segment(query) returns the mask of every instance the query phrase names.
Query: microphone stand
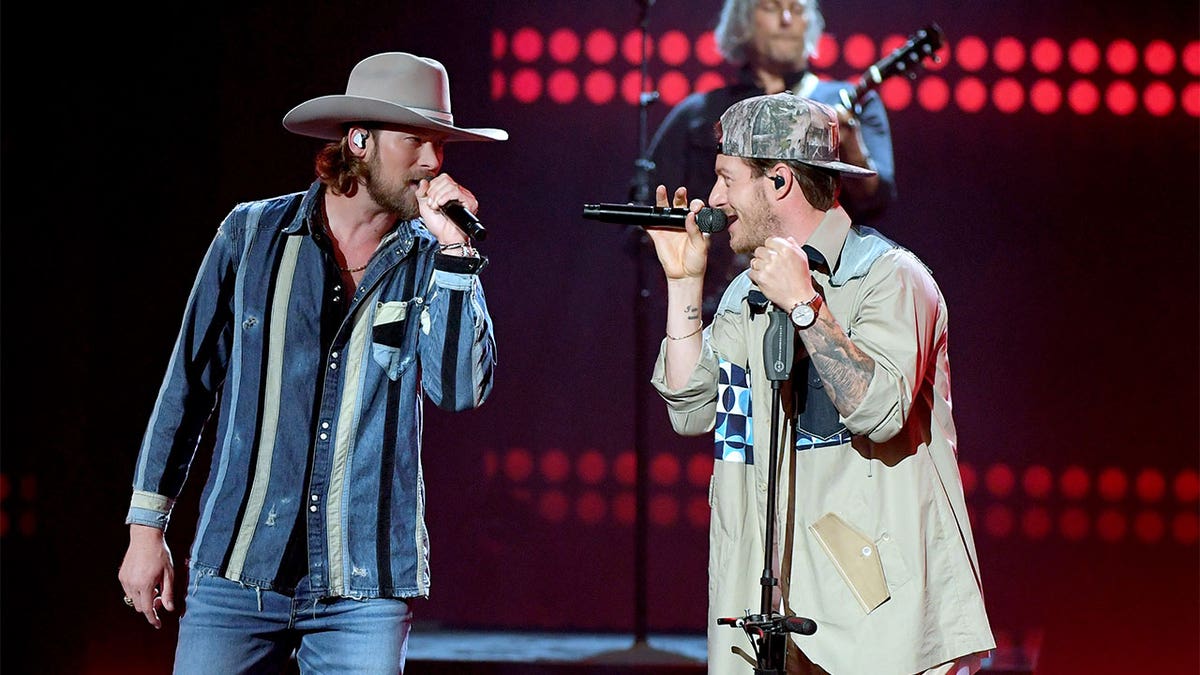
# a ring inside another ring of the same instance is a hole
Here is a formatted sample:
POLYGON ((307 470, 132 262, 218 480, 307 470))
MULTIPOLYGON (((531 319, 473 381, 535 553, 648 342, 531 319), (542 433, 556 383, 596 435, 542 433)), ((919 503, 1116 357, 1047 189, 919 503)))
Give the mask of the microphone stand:
MULTIPOLYGON (((764 565, 760 583, 762 587, 760 612, 739 618, 719 618, 716 624, 742 628, 750 638, 757 664, 753 672, 757 675, 784 675, 786 666, 786 653, 787 633, 792 632, 809 635, 816 631, 816 623, 803 617, 786 617, 773 610, 773 592, 778 582, 773 572, 774 532, 776 513, 777 479, 779 448, 779 421, 781 405, 782 383, 789 379, 794 358, 795 329, 788 314, 772 304, 763 344, 763 359, 766 377, 772 385, 771 431, 764 546, 764 565)), ((752 308, 763 309, 767 304, 766 298, 759 291, 752 291, 749 300, 752 308)))
MULTIPOLYGON (((634 440, 635 467, 634 580, 634 644, 628 649, 601 653, 587 660, 592 663, 665 664, 694 664, 694 660, 675 653, 650 647, 647 640, 647 565, 648 513, 647 485, 648 479, 648 436, 644 411, 648 405, 647 386, 641 377, 650 370, 644 347, 646 302, 651 295, 645 270, 649 239, 642 226, 630 226, 628 230, 627 248, 635 262, 634 333, 635 337, 634 440)), ((629 203, 653 204, 653 187, 649 185, 649 176, 655 164, 647 158, 647 108, 659 98, 658 91, 648 91, 649 11, 655 0, 637 0, 640 8, 639 24, 642 36, 640 115, 639 120, 639 152, 635 165, 637 177, 630 189, 629 203)))

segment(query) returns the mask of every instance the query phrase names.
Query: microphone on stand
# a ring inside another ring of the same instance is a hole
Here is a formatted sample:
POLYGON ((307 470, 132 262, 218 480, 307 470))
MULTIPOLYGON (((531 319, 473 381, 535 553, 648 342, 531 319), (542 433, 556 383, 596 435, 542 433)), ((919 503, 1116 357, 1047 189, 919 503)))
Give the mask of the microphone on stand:
MULTIPOLYGON (((583 218, 604 222, 648 227, 671 228, 684 228, 686 217, 690 211, 680 207, 663 207, 634 204, 617 204, 600 203, 583 205, 583 218)), ((696 224, 702 232, 712 233, 725 230, 727 226, 727 218, 725 212, 705 206, 696 213, 696 224)))

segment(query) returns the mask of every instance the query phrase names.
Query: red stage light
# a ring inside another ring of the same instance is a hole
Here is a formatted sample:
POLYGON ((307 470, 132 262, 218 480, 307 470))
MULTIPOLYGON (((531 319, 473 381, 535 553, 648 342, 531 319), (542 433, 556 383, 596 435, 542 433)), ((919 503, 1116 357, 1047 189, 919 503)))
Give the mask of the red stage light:
POLYGON ((977 77, 965 77, 956 84, 955 91, 955 100, 960 109, 966 112, 979 112, 983 107, 987 98, 987 89, 977 77))
POLYGON ((846 39, 843 46, 843 58, 848 65, 859 71, 864 70, 876 61, 876 51, 874 42, 868 36, 861 34, 853 34, 846 39))
POLYGON ((1077 73, 1086 74, 1093 72, 1100 63, 1100 50, 1094 41, 1087 39, 1077 39, 1070 47, 1068 51, 1068 60, 1077 73))
POLYGON ((1190 115, 1194 117, 1200 116, 1200 84, 1194 83, 1188 83, 1184 88, 1180 96, 1180 103, 1182 108, 1190 115))
POLYGON ((653 482, 658 485, 665 486, 670 486, 675 484, 679 481, 682 471, 678 458, 671 454, 665 453, 659 453, 651 462, 649 469, 649 474, 653 482))
POLYGON ((999 79, 994 85, 992 92, 992 100, 996 108, 1002 112, 1011 114, 1017 112, 1024 105, 1024 89, 1021 84, 1012 78, 1007 77, 999 79))
POLYGON ((664 527, 673 525, 678 521, 680 508, 678 502, 675 498, 665 495, 656 495, 650 499, 650 522, 658 526, 664 527))
POLYGON ((661 75, 659 79, 657 88, 662 100, 666 105, 673 106, 680 102, 690 91, 690 84, 686 76, 676 70, 671 70, 661 75))
POLYGON ((1128 490, 1129 481, 1125 473, 1121 470, 1115 467, 1111 467, 1101 471, 1097 478, 1097 493, 1106 500, 1111 501, 1117 501, 1125 497, 1128 490))
POLYGON ((513 55, 519 62, 530 63, 541 57, 543 48, 543 40, 541 34, 536 30, 528 27, 519 29, 513 33, 511 48, 513 55))
POLYGON ((1179 502, 1187 504, 1197 501, 1198 493, 1200 493, 1200 477, 1195 470, 1185 469, 1180 472, 1175 478, 1173 485, 1173 490, 1176 498, 1179 502))
POLYGON ((1046 466, 1034 465, 1027 468, 1024 472, 1022 482, 1024 491, 1030 496, 1039 499, 1047 498, 1050 494, 1053 487, 1053 476, 1051 471, 1046 466))
POLYGON ((547 81, 547 93, 549 98, 558 104, 566 104, 575 100, 579 93, 580 85, 577 77, 572 71, 565 69, 558 69, 551 74, 547 81))
POLYGON ((505 475, 511 482, 518 483, 528 479, 532 473, 533 467, 533 462, 531 454, 528 450, 521 448, 514 448, 509 450, 506 454, 504 462, 504 471, 505 475))
POLYGON ((837 62, 839 54, 839 45, 835 38, 827 34, 822 34, 817 43, 817 53, 810 57, 810 65, 815 68, 822 69, 827 69, 837 62))
POLYGON ((885 105, 889 110, 898 111, 906 108, 910 105, 913 95, 911 82, 905 78, 891 78, 881 84, 879 88, 879 94, 885 105))
POLYGON ((1175 64, 1175 53, 1173 47, 1163 40, 1153 40, 1144 49, 1143 56, 1146 67, 1151 72, 1158 75, 1165 75, 1173 69, 1175 64))
POLYGON ((986 64, 988 53, 985 43, 976 36, 968 36, 959 41, 955 49, 955 57, 961 69, 968 72, 974 72, 979 70, 986 64))
POLYGON ((532 68, 521 68, 514 73, 510 81, 510 90, 514 99, 522 103, 530 103, 536 100, 541 96, 542 86, 541 76, 532 68))
POLYGON ((561 482, 566 479, 570 472, 570 461, 567 457, 566 453, 559 449, 552 449, 545 452, 539 460, 539 469, 541 474, 546 481, 550 483, 556 483, 561 482))
POLYGON ((507 50, 507 39, 504 32, 497 29, 493 29, 491 37, 491 48, 492 56, 494 61, 499 61, 504 57, 507 50))
POLYGON ((707 488, 709 484, 713 470, 714 458, 710 455, 694 455, 687 461, 687 477, 690 484, 696 487, 707 488))
POLYGON ((1200 42, 1196 41, 1192 41, 1185 46, 1181 54, 1181 62, 1189 74, 1194 75, 1200 75, 1200 42))
POLYGON ((1006 72, 1015 72, 1023 66, 1025 61, 1025 48, 1019 40, 1010 36, 999 38, 993 50, 993 59, 998 68, 1006 72))
POLYGON ((555 31, 551 34, 549 40, 548 51, 552 59, 560 63, 570 63, 578 57, 581 49, 581 42, 577 34, 571 29, 562 28, 555 31))
POLYGON ((1050 114, 1057 111, 1061 107, 1063 95, 1059 86, 1055 81, 1043 79, 1034 83, 1030 91, 1030 104, 1037 111, 1044 114, 1050 114))
POLYGON ((1144 469, 1138 475, 1135 481, 1135 490, 1140 499, 1146 502, 1153 503, 1161 501, 1164 497, 1166 492, 1166 481, 1161 471, 1154 469, 1144 469))
POLYGON ((617 49, 615 37, 609 30, 597 29, 587 35, 584 49, 589 59, 596 64, 606 64, 614 58, 617 49))
POLYGON ((501 100, 504 96, 506 91, 506 81, 503 72, 498 69, 492 71, 491 80, 491 98, 495 101, 501 100))
POLYGON ((1200 530, 1200 523, 1196 513, 1189 512, 1177 514, 1173 520, 1172 525, 1172 533, 1173 537, 1179 544, 1192 545, 1196 543, 1198 536, 1198 530, 1200 530))
POLYGON ((1106 60, 1111 70, 1118 74, 1127 75, 1137 67, 1138 55, 1137 50, 1129 40, 1119 39, 1110 43, 1106 51, 1106 60))
POLYGON ((995 464, 989 468, 985 474, 984 482, 989 492, 993 495, 999 497, 1005 497, 1011 493, 1015 484, 1015 479, 1013 471, 1006 465, 1002 464, 995 464))
POLYGON ((695 51, 696 58, 702 65, 710 67, 722 64, 724 60, 717 47, 714 35, 712 31, 706 31, 696 40, 695 51))
POLYGON ((1031 62, 1037 70, 1043 73, 1049 73, 1058 69, 1062 62, 1062 50, 1060 46, 1055 40, 1048 38, 1041 38, 1034 43, 1031 49, 1030 58, 1031 62))
POLYGON ((1065 469, 1060 478, 1060 489, 1063 495, 1070 499, 1081 499, 1087 495, 1090 490, 1090 480, 1086 471, 1082 467, 1075 466, 1065 469))
POLYGON ((613 499, 612 508, 613 515, 618 523, 625 525, 629 525, 634 521, 636 514, 636 498, 631 492, 622 492, 613 499))
POLYGON ((880 54, 885 55, 890 54, 905 44, 908 38, 905 36, 897 34, 891 34, 883 38, 880 42, 880 54))
POLYGON ((937 112, 943 110, 949 102, 950 97, 949 88, 945 80, 937 76, 926 76, 918 82, 916 96, 923 109, 933 112, 937 112))
POLYGON ((965 495, 971 495, 977 487, 977 474, 973 464, 965 462, 959 462, 959 471, 963 486, 965 495))
POLYGON ((592 485, 598 484, 606 478, 608 470, 607 463, 603 455, 598 450, 587 450, 581 454, 577 461, 576 468, 577 474, 582 482, 592 485))
MULTIPOLYGON (((637 70, 631 70, 622 77, 621 84, 621 90, 622 98, 627 104, 634 105, 639 105, 643 84, 641 80, 641 73, 637 70)), ((649 78, 645 85, 646 91, 650 91, 654 89, 654 85, 653 78, 649 78)))
POLYGON ((1076 113, 1084 115, 1091 114, 1099 107, 1099 93, 1095 85, 1085 80, 1078 80, 1068 88, 1067 97, 1071 107, 1076 113))
POLYGON ((705 497, 693 497, 688 500, 687 509, 687 520, 693 526, 699 528, 706 528, 708 524, 710 515, 710 508, 705 497))
POLYGON ((706 71, 699 76, 694 83, 693 90, 697 92, 705 92, 720 88, 726 85, 726 80, 724 76, 719 73, 711 71, 706 71))
MULTIPOLYGON (((639 30, 633 30, 626 33, 621 40, 621 54, 629 64, 640 66, 643 58, 643 33, 639 30)), ((655 42, 653 36, 645 35, 645 57, 648 63, 654 58, 655 50, 655 42)))
POLYGON ((659 56, 663 63, 672 66, 680 66, 690 57, 691 45, 690 39, 682 32, 678 30, 669 30, 661 35, 658 40, 658 50, 659 56))
POLYGON ((594 104, 607 104, 613 101, 616 89, 616 82, 611 73, 606 70, 594 70, 586 76, 584 83, 584 91, 587 98, 594 104))
POLYGON ((1174 110, 1175 106, 1174 92, 1168 85, 1162 82, 1152 82, 1143 90, 1142 101, 1147 111, 1156 116, 1166 116, 1174 110))
POLYGON ((637 457, 633 451, 625 451, 620 453, 614 463, 614 474, 619 483, 623 485, 630 486, 635 485, 637 478, 636 474, 637 468, 637 457))
POLYGON ((494 478, 498 470, 499 462, 495 451, 491 450, 488 450, 483 453, 483 472, 485 477, 490 478, 494 478))
POLYGON ((1131 113, 1136 109, 1138 98, 1137 92, 1128 81, 1115 81, 1110 84, 1105 94, 1105 100, 1108 107, 1113 113, 1123 116, 1131 113))

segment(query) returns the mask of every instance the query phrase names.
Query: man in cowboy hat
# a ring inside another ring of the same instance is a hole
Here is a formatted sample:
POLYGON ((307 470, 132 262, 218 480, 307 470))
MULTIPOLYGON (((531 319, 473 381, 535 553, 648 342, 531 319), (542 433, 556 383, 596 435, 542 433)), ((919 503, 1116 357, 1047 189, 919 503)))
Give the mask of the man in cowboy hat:
POLYGON ((430 580, 421 461, 422 394, 444 410, 459 411, 480 406, 491 391, 497 350, 479 274, 487 261, 443 209, 452 204, 472 215, 479 208, 475 195, 441 170, 445 142, 506 140, 505 130, 456 127, 451 110, 447 73, 438 61, 394 51, 365 58, 350 73, 345 95, 319 96, 287 112, 282 125, 298 134, 331 140, 316 154, 316 178, 306 191, 238 205, 223 219, 195 280, 179 335, 138 456, 128 517, 131 540, 119 573, 127 604, 160 628, 159 610, 174 611, 177 587, 164 532, 211 411, 215 424, 212 467, 201 497, 199 522, 190 552, 186 610, 180 622, 175 673, 277 672, 294 650, 301 669, 323 672, 403 672, 413 599, 428 596, 430 580))
MULTIPOLYGON (((979 568, 957 463, 956 439, 950 404, 946 304, 935 280, 918 258, 871 228, 855 225, 838 203, 842 177, 868 176, 871 171, 839 160, 838 114, 826 104, 785 92, 748 98, 730 106, 719 119, 720 149, 708 205, 726 212, 731 248, 751 256, 750 267, 729 283, 707 328, 699 312, 709 241, 688 215, 686 229, 649 231, 667 279, 669 315, 652 381, 666 402, 675 431, 688 436, 714 432, 714 466, 710 496, 708 663, 711 673, 751 672, 752 668, 793 673, 954 674, 974 673, 994 643, 984 605, 979 568), (750 659, 752 635, 770 646, 750 659)), ((674 206, 687 204, 686 187, 674 192, 674 206)), ((667 187, 656 187, 658 206, 667 206, 667 187)))

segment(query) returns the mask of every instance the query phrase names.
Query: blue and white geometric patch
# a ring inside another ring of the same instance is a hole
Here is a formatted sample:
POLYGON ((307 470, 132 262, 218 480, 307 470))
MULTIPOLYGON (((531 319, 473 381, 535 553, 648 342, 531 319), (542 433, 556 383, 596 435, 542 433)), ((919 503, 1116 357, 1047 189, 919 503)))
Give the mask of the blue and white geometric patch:
POLYGON ((718 395, 714 437, 714 458, 720 460, 753 464, 753 421, 749 375, 744 368, 723 359, 719 360, 718 395))

